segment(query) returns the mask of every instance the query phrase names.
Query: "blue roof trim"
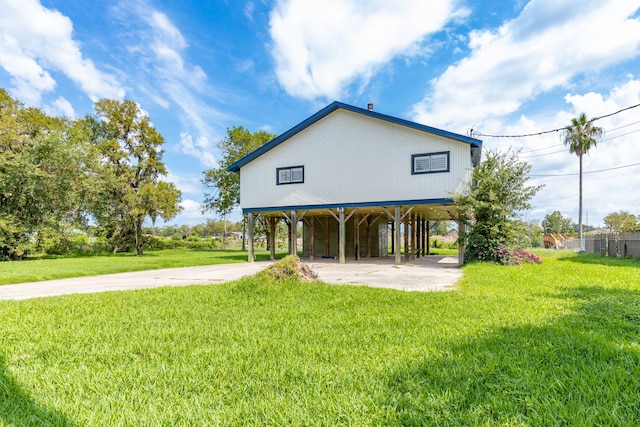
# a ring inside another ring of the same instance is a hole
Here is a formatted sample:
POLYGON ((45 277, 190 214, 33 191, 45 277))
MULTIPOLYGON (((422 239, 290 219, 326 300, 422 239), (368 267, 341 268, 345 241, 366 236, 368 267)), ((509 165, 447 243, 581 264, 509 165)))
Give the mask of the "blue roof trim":
POLYGON ((260 156, 323 118, 334 111, 340 108, 350 111, 390 122, 458 141, 470 144, 473 147, 481 147, 482 141, 474 138, 439 129, 403 119, 387 115, 335 101, 326 107, 264 145, 228 167, 228 171, 239 172, 241 167, 249 163, 260 156))
POLYGON ((280 206, 256 208, 243 208, 243 214, 249 213, 289 210, 307 210, 322 209, 345 208, 356 208, 390 206, 407 205, 453 205, 454 203, 452 199, 441 198, 441 199, 404 200, 398 201, 363 202, 357 203, 320 204, 314 205, 280 206))

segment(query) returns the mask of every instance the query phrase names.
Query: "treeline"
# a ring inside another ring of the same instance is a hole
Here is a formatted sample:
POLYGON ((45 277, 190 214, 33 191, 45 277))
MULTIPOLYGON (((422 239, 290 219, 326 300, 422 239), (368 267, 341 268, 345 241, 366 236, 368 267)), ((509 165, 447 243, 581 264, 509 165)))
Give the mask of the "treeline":
MULTIPOLYGON (((603 218, 604 225, 610 232, 629 232, 640 231, 640 215, 636 215, 624 210, 610 213, 603 218)), ((571 218, 562 215, 561 211, 554 211, 553 213, 546 215, 542 222, 541 226, 545 233, 556 234, 573 234, 578 232, 578 224, 572 222, 571 218)), ((596 231, 595 226, 583 226, 584 232, 589 232, 596 231)))
POLYGON ((146 218, 170 220, 179 212, 180 191, 171 183, 160 179, 168 173, 162 159, 164 138, 151 124, 149 119, 133 101, 100 100, 94 104, 94 114, 75 120, 51 116, 36 108, 26 107, 0 87, 0 260, 20 259, 33 252, 43 251, 84 236, 100 242, 109 251, 135 251, 141 255, 144 247, 143 224, 146 218))
MULTIPOLYGON (((247 241, 243 241, 243 236, 246 237, 246 223, 242 221, 234 222, 208 219, 205 223, 194 225, 168 225, 161 227, 147 227, 143 229, 149 247, 155 249, 211 249, 244 248, 247 241)), ((269 249, 269 240, 267 236, 270 228, 264 218, 260 218, 255 222, 254 233, 254 243, 256 247, 262 247, 267 250, 269 249)), ((289 230, 283 220, 277 224, 275 231, 275 241, 277 247, 286 247, 289 236, 289 230)), ((298 228, 298 237, 302 237, 302 228, 298 228)))
MULTIPOLYGON (((146 226, 142 228, 142 235, 140 239, 144 250, 183 249, 223 249, 225 243, 234 247, 240 247, 243 227, 243 222, 226 222, 207 219, 206 223, 191 226, 185 225, 146 226), (226 227, 226 243, 224 236, 226 227)), ((101 234, 101 228, 91 225, 77 228, 63 230, 53 235, 42 236, 33 247, 33 252, 40 254, 56 255, 83 254, 100 254, 113 251, 113 247, 107 238, 101 234)))
POLYGON ((175 240, 180 240, 192 237, 199 238, 221 238, 225 232, 230 233, 240 233, 244 230, 242 221, 238 222, 233 222, 229 221, 219 220, 208 219, 205 223, 194 225, 179 225, 151 226, 143 227, 143 234, 150 235, 157 237, 171 238, 175 240))

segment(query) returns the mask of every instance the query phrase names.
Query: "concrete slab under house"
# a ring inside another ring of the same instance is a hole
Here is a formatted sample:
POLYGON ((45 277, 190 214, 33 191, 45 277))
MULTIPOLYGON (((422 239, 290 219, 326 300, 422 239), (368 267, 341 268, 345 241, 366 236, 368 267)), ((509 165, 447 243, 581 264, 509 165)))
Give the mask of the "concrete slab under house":
MULTIPOLYGON (((296 254, 301 250, 304 257, 312 260, 324 257, 334 257, 344 264, 349 259, 394 256, 396 265, 402 263, 402 253, 406 261, 428 254, 430 221, 452 220, 463 226, 451 195, 468 189, 472 169, 480 160, 483 141, 376 112, 371 104, 365 109, 338 102, 334 102, 229 167, 230 171, 240 173, 240 195, 242 212, 248 217, 248 236, 249 262, 254 258, 254 225, 257 218, 264 218, 270 229, 269 237, 272 259, 275 255, 274 234, 278 222, 285 221, 289 228, 289 253, 296 254), (299 225, 303 227, 302 247, 298 249, 297 237, 299 225)), ((461 248, 458 262, 463 262, 461 248)))

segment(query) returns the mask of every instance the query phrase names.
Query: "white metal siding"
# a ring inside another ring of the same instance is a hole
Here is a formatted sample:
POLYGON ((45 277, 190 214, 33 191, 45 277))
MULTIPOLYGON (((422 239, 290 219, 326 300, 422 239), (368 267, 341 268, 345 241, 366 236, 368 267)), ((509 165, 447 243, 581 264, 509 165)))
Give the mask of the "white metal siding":
POLYGON ((400 200, 450 198, 452 193, 461 188, 461 183, 467 180, 471 165, 469 145, 349 111, 339 109, 322 119, 241 168, 241 204, 243 208, 255 208, 400 200), (450 151, 450 173, 411 175, 411 154, 450 151), (280 167, 298 166, 303 164, 305 182, 301 184, 276 185, 276 169, 280 167))

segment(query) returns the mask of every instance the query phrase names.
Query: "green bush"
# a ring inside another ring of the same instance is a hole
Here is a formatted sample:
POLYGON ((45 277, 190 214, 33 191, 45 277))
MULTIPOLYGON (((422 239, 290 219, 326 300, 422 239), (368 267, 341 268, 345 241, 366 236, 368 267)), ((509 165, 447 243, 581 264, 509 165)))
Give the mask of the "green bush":
POLYGON ((35 247, 36 251, 51 255, 63 255, 72 253, 75 247, 74 245, 73 236, 69 235, 72 233, 56 232, 48 229, 47 231, 39 234, 35 247))
POLYGON ((28 234, 24 228, 10 221, 7 221, 0 218, 0 261, 15 260, 25 258, 34 247, 28 238, 28 234))
POLYGON ((216 238, 203 240, 195 236, 191 236, 186 239, 175 240, 174 236, 168 237, 160 237, 149 235, 144 235, 143 250, 165 250, 188 249, 192 249, 213 250, 221 247, 221 240, 216 238))
POLYGON ((465 253, 465 257, 468 262, 478 261, 493 262, 505 265, 518 265, 524 263, 542 263, 541 259, 535 255, 521 248, 513 248, 505 246, 498 239, 489 239, 477 234, 471 234, 468 238, 468 245, 465 253))
POLYGON ((106 237, 101 236, 94 239, 94 241, 89 243, 89 250, 94 253, 110 253, 113 249, 111 244, 106 237))
POLYGON ((458 249, 458 245, 457 241, 453 241, 453 242, 446 243, 442 246, 447 249, 458 249))

